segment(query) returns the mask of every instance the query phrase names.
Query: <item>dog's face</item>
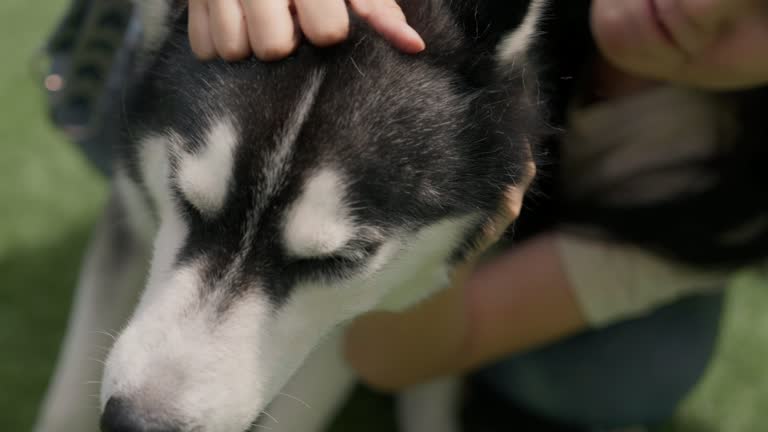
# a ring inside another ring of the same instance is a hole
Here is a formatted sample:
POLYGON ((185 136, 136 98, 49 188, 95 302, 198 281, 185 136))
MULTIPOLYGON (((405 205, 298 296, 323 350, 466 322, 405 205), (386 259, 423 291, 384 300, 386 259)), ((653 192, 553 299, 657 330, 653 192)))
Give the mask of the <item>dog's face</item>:
MULTIPOLYGON (((326 51, 306 46, 285 62, 266 64, 253 60, 231 65, 220 62, 201 64, 193 60, 182 31, 171 35, 147 71, 128 110, 126 129, 132 141, 123 153, 124 170, 140 183, 159 222, 150 276, 138 308, 107 359, 101 403, 126 404, 150 426, 185 431, 241 432, 248 428, 322 338, 346 320, 381 306, 394 289, 421 274, 439 277, 464 251, 499 207, 504 190, 516 182, 529 158, 535 114, 519 72, 503 73, 479 64, 452 8, 427 1, 409 13, 435 50, 420 56, 404 56, 364 29, 356 28, 349 43, 326 51)), ((513 45, 529 39, 517 35, 513 45)))

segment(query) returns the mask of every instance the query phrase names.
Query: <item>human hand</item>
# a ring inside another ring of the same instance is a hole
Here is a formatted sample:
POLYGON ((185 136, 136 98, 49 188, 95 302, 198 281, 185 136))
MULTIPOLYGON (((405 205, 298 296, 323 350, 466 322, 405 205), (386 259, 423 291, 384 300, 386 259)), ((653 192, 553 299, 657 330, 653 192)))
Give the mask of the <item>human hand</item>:
POLYGON ((764 0, 592 0, 592 29, 599 48, 606 59, 624 71, 637 76, 716 90, 748 88, 768 83, 768 3, 764 0))
MULTIPOLYGON (((243 59, 254 53, 260 60, 273 61, 286 57, 294 51, 303 35, 312 43, 318 46, 329 46, 345 40, 349 31, 349 16, 345 0, 189 0, 189 35, 193 51, 201 59, 208 60, 218 57, 231 61, 243 59)), ((349 0, 351 10, 397 48, 407 53, 418 53, 425 48, 424 42, 414 29, 407 24, 405 16, 395 0, 349 0)))

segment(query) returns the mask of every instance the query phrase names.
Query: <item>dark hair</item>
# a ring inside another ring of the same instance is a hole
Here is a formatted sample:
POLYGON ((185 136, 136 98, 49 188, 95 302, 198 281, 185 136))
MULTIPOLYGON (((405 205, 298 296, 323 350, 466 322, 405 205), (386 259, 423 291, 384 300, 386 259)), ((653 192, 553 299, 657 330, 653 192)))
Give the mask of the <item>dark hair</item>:
MULTIPOLYGON (((546 146, 548 163, 539 171, 543 172, 535 188, 527 198, 521 219, 516 228, 517 238, 526 237, 558 225, 579 226, 598 230, 614 240, 635 244, 679 261, 698 266, 734 268, 768 257, 768 157, 768 121, 765 116, 768 99, 768 86, 751 90, 714 95, 719 107, 730 126, 721 128, 718 136, 722 143, 718 152, 708 159, 686 161, 684 168, 696 168, 711 175, 714 181, 705 188, 679 195, 669 200, 649 204, 627 205, 608 204, 596 197, 568 200, 561 192, 562 179, 559 174, 559 141, 555 138, 546 146)), ((597 53, 590 34, 588 15, 590 0, 572 0, 565 2, 554 2, 538 52, 542 53, 541 61, 545 64, 542 81, 551 104, 550 120, 554 125, 565 128, 565 108, 587 73, 585 67, 597 53)))

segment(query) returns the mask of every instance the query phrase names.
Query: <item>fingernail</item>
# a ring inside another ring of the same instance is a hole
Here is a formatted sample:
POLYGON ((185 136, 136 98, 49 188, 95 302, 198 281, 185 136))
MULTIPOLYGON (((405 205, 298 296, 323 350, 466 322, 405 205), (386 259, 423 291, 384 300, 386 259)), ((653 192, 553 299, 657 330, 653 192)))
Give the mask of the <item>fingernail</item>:
POLYGON ((401 31, 403 36, 408 39, 411 44, 409 47, 409 51, 416 53, 424 51, 426 49, 426 45, 424 41, 417 31, 405 22, 402 22, 401 27, 401 31))
POLYGON ((357 14, 366 16, 371 13, 372 7, 369 1, 360 1, 350 0, 353 9, 357 14))

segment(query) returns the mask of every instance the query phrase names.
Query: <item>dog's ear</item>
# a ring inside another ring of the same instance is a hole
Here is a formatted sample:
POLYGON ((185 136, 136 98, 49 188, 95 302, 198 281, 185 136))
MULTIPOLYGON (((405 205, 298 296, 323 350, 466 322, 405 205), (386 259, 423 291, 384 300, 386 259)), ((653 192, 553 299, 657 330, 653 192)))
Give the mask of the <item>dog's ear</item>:
POLYGON ((400 4, 413 27, 420 33, 427 43, 428 50, 439 56, 443 56, 459 48, 455 43, 460 39, 464 48, 469 46, 473 57, 491 58, 500 65, 516 63, 528 54, 540 39, 545 16, 552 0, 401 0, 400 4))
POLYGON ((453 12, 457 18, 462 30, 476 51, 493 55, 499 64, 512 64, 524 58, 529 53, 541 36, 541 28, 550 0, 449 0, 453 12))

